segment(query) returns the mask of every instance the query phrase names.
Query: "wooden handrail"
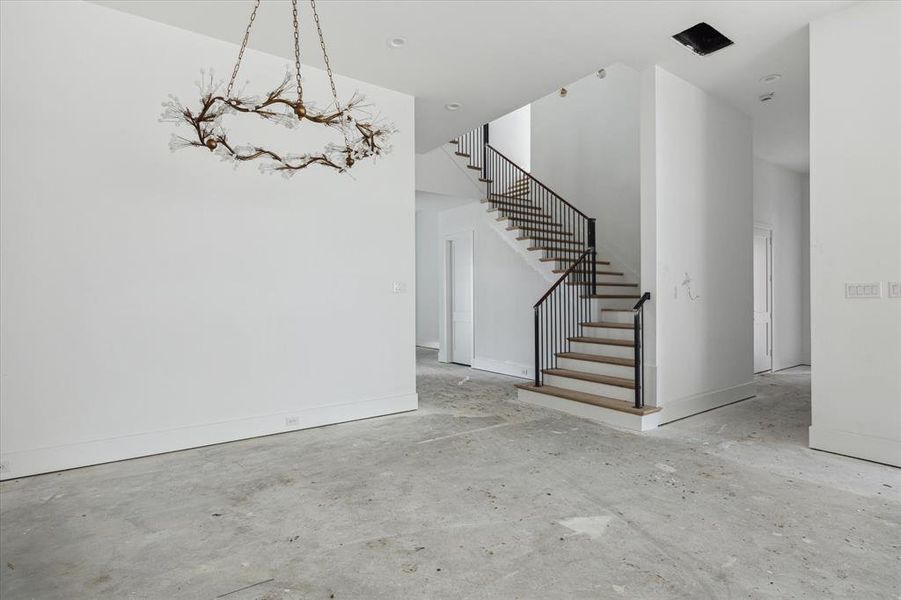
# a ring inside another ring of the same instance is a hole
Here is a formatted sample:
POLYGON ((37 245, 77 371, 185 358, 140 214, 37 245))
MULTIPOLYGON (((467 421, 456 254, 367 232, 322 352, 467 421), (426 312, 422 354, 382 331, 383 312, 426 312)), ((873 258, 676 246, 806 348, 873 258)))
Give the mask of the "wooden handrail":
POLYGON ((489 144, 484 144, 490 149, 512 165, 512 166, 538 185, 554 196, 560 201, 585 219, 588 219, 589 217, 564 199, 558 194, 524 170, 498 150, 489 144))
MULTIPOLYGON (((594 249, 592 248, 588 248, 578 258, 561 276, 554 284, 533 306, 533 308, 538 308, 550 295, 553 291, 557 289, 576 268, 594 249)), ((586 282, 586 285, 590 285, 590 282, 586 282)))

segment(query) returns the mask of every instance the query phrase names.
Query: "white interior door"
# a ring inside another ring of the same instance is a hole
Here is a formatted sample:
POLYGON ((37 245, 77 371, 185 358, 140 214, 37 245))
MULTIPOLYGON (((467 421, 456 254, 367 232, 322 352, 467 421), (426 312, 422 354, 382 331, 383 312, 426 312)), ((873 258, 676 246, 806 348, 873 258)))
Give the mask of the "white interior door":
POLYGON ((772 239, 770 230, 755 228, 753 244, 753 297, 754 319, 754 371, 758 373, 772 370, 772 239))
POLYGON ((452 362, 471 366, 473 350, 473 251, 472 236, 468 234, 451 237, 447 243, 447 257, 448 291, 447 298, 450 325, 448 339, 449 351, 448 358, 452 362))

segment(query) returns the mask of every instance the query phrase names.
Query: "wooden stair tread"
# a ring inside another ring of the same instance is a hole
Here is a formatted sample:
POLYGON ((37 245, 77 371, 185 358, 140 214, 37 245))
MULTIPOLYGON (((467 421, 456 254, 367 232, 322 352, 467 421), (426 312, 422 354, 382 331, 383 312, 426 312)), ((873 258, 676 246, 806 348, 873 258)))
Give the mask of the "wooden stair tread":
POLYGON ((479 180, 479 182, 486 183, 493 183, 493 180, 488 178, 480 177, 479 180))
POLYGON ((621 366, 634 367, 634 359, 607 356, 574 352, 559 352, 554 355, 559 358, 565 358, 593 362, 611 364, 621 366))
POLYGON ((586 297, 593 299, 625 299, 640 298, 640 294, 590 294, 586 297))
POLYGON ((479 201, 482 203, 489 203, 494 205, 514 207, 516 209, 521 211, 542 212, 543 209, 528 202, 512 202, 504 200, 498 200, 487 198, 479 201))
POLYGON ((610 338, 577 336, 567 338, 570 342, 585 343, 589 343, 603 345, 610 345, 626 347, 634 347, 634 341, 610 338))
MULTIPOLYGON (((598 275, 621 276, 625 275, 623 272, 603 271, 599 270, 595 272, 598 275)), ((551 272, 559 274, 565 273, 566 269, 555 269, 551 272)))
MULTIPOLYGON (((571 236, 574 234, 563 231, 557 231, 550 229, 525 225, 519 225, 513 224, 505 229, 509 231, 520 230, 525 232, 548 233, 563 236, 571 236)), ((518 237, 517 240, 530 239, 536 239, 531 237, 518 237)), ((553 225, 548 226, 553 228, 553 225)), ((561 227, 558 224, 557 227, 561 227)))
MULTIPOLYGON (((638 284, 634 283, 610 282, 605 282, 599 281, 595 283, 598 287, 605 286, 628 287, 638 287, 638 284)), ((585 285, 591 282, 575 281, 567 281, 566 284, 569 285, 585 285)))
MULTIPOLYGON (((519 241, 529 240, 539 242, 552 242, 560 244, 584 246, 584 242, 577 240, 567 240, 556 237, 532 236, 520 236, 516 238, 519 241)), ((553 232, 557 235, 562 236, 572 236, 572 233, 560 232, 553 232)))
MULTIPOLYGON (((575 262, 575 259, 570 257, 558 257, 553 260, 558 260, 562 262, 568 262, 572 263, 575 262)), ((610 265, 610 262, 605 260, 597 260, 593 262, 596 265, 606 265, 604 266, 610 265)), ((587 261, 590 263, 592 261, 587 261)))
POLYGON ((561 253, 572 254, 582 254, 585 250, 585 248, 569 248, 546 246, 530 246, 527 250, 534 251, 545 251, 561 253))
POLYGON ((545 385, 541 386, 536 386, 532 383, 524 384, 514 384, 519 389, 550 395, 570 400, 637 415, 641 416, 657 412, 662 409, 658 407, 653 407, 635 408, 632 404, 628 402, 594 394, 545 385))
MULTIPOLYGON (((573 258, 565 257, 543 257, 538 260, 542 262, 550 262, 554 261, 565 262, 574 262, 573 258)), ((609 265, 609 261, 598 260, 594 264, 609 265)))
POLYGON ((466 165, 466 167, 470 169, 482 171, 482 167, 473 165, 466 165))
MULTIPOLYGON (((552 217, 544 214, 532 212, 520 211, 513 209, 495 207, 487 209, 487 212, 501 212, 503 215, 496 220, 508 219, 526 222, 552 223, 552 217), (534 221, 534 219, 539 219, 542 221, 534 221), (516 215, 524 215, 522 216, 514 216, 516 215)), ((555 227, 561 225, 555 223, 555 227)))
POLYGON ((552 368, 541 371, 545 374, 591 382, 594 383, 600 383, 625 388, 634 389, 634 381, 629 379, 618 377, 603 375, 568 369, 556 368, 552 368))
POLYGON ((519 200, 526 199, 527 194, 523 193, 517 194, 509 194, 493 192, 489 192, 489 197, 495 197, 504 198, 515 199, 519 200))
POLYGON ((471 156, 469 153, 466 153, 457 151, 457 152, 454 153, 458 156, 467 157, 467 158, 471 156))
POLYGON ((583 322, 579 324, 584 327, 601 328, 624 329, 634 329, 634 323, 627 323, 611 322, 602 321, 598 322, 583 322))
MULTIPOLYGON (((502 216, 497 218, 497 221, 509 220, 515 223, 522 223, 538 225, 545 227, 550 227, 559 228, 563 226, 561 224, 527 218, 514 217, 508 216, 502 216)), ((511 229, 522 228, 515 225, 507 229, 511 229)))

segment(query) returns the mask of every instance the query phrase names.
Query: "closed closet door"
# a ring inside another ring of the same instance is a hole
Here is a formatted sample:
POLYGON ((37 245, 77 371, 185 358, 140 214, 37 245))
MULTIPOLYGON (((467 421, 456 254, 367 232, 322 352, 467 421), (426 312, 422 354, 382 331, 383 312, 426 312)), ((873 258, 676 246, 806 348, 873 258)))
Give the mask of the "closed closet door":
POLYGON ((459 364, 472 365, 473 333, 473 251, 471 235, 460 235, 449 239, 447 243, 448 276, 448 307, 450 312, 449 361, 459 364))

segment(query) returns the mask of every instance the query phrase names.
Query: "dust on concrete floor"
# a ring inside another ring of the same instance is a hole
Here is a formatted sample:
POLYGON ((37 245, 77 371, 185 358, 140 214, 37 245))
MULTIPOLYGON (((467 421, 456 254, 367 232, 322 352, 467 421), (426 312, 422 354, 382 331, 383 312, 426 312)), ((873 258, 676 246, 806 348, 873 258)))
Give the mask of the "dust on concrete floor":
POLYGON ((0 485, 0 594, 4 598, 74 599, 175 598, 279 599, 676 598, 897 598, 899 593, 899 470, 806 449, 810 377, 791 373, 761 377, 757 398, 680 421, 641 436, 517 402, 510 378, 438 363, 434 351, 418 351, 420 411, 6 482, 0 485))

